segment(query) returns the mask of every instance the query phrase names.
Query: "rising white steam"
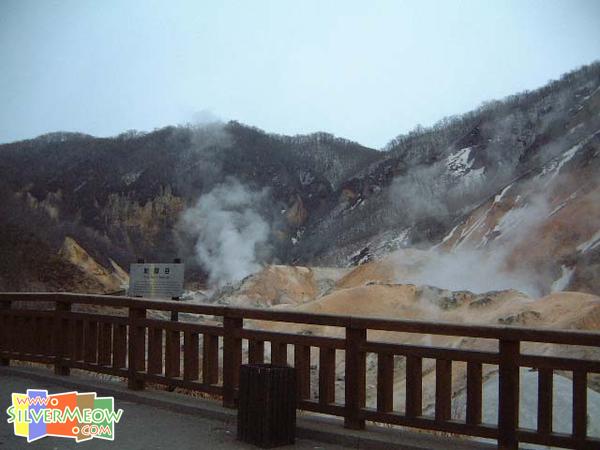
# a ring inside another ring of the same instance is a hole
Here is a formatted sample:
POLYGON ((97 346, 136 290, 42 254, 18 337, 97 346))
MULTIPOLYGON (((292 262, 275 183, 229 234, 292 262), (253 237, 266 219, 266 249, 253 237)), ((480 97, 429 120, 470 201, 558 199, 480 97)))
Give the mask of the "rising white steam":
POLYGON ((229 179, 224 183, 217 186, 208 193, 200 197, 196 205, 185 212, 182 217, 182 225, 195 239, 195 254, 198 261, 209 274, 209 285, 218 287, 237 281, 259 270, 266 251, 270 230, 269 225, 257 210, 267 195, 267 190, 254 191, 244 186, 234 179, 229 179))
POLYGON ((499 236, 495 240, 479 246, 474 242, 466 240, 457 244, 448 252, 433 248, 427 252, 415 254, 401 250, 394 255, 397 271, 397 281, 403 283, 424 284, 452 290, 467 290, 478 293, 496 290, 515 289, 534 297, 542 295, 552 278, 540 268, 522 266, 511 262, 512 253, 537 233, 537 229, 543 222, 550 210, 547 200, 542 196, 535 196, 526 203, 509 211, 496 226, 495 231, 499 236))

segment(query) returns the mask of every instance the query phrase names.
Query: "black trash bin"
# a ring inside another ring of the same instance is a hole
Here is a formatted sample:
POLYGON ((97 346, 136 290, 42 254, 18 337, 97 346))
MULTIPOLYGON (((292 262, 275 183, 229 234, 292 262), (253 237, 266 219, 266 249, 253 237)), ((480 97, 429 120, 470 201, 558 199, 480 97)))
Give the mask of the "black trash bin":
POLYGON ((296 378, 295 369, 287 366, 277 366, 269 364, 249 364, 241 366, 240 371, 237 438, 242 441, 264 448, 271 448, 295 443, 296 412, 296 378))

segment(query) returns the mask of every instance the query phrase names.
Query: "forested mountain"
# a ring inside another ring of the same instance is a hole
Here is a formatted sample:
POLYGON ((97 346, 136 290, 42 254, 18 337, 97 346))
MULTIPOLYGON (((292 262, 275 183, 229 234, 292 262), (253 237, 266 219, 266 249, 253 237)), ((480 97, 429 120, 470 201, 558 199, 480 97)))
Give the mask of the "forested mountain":
POLYGON ((586 291, 600 293, 597 278, 600 268, 600 184, 600 62, 570 73, 540 89, 485 104, 476 110, 397 137, 380 151, 324 133, 299 136, 280 136, 238 123, 169 127, 146 133, 130 131, 109 139, 61 132, 0 146, 0 227, 1 239, 0 289, 69 289, 98 290, 77 261, 64 255, 65 239, 70 237, 107 271, 118 265, 125 268, 138 257, 158 261, 184 257, 188 267, 188 280, 218 280, 218 274, 244 273, 251 264, 233 272, 214 269, 208 261, 230 258, 236 248, 254 263, 277 263, 345 266, 359 264, 403 247, 436 248, 450 251, 467 247, 494 250, 512 226, 535 233, 548 249, 533 256, 521 245, 506 258, 523 259, 535 265, 543 259, 547 288, 567 271, 569 282, 586 291), (219 241, 227 239, 224 231, 238 234, 227 249, 219 241), (61 273, 47 282, 40 274, 61 273), (264 227, 250 227, 257 217, 264 227), (41 259, 47 262, 43 267, 31 262, 41 259))

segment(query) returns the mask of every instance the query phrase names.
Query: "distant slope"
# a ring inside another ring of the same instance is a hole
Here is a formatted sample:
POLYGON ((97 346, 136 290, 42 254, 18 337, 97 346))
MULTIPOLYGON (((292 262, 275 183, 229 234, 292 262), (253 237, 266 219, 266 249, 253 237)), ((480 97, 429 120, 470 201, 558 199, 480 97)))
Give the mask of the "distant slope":
MULTIPOLYGON (((427 246, 440 240, 458 223, 512 182, 516 185, 529 180, 528 174, 536 173, 561 159, 575 145, 586 142, 587 147, 595 147, 594 134, 600 130, 600 62, 568 74, 542 88, 510 97, 502 101, 490 102, 478 109, 463 115, 447 119, 428 129, 419 128, 390 142, 381 160, 366 167, 354 177, 344 182, 332 201, 329 215, 313 216, 298 250, 301 262, 314 261, 318 264, 330 265, 345 260, 349 263, 403 246, 418 245, 427 246)), ((600 176, 595 165, 585 176, 596 178, 600 176)), ((576 166, 570 165, 558 169, 563 175, 576 166)), ((589 162, 597 157, 591 149, 589 162)))
POLYGON ((138 257, 154 260, 168 260, 181 255, 193 265, 189 247, 175 231, 181 212, 216 185, 230 176, 253 188, 268 187, 272 199, 270 215, 279 215, 280 210, 290 211, 277 225, 279 244, 275 256, 285 258, 286 247, 290 245, 289 237, 305 222, 309 211, 316 211, 333 192, 337 184, 379 156, 379 152, 324 133, 306 136, 289 137, 266 134, 260 130, 233 123, 196 128, 170 127, 146 134, 128 133, 109 139, 69 133, 55 133, 30 140, 0 146, 0 172, 5 175, 0 182, 0 211, 8 224, 19 226, 26 223, 29 230, 57 251, 67 236, 71 236, 102 264, 108 265, 110 257, 125 267, 138 257))
POLYGON ((64 291, 87 292, 105 292, 102 284, 76 266, 61 257, 45 243, 32 234, 11 226, 4 226, 2 230, 2 238, 0 242, 0 291, 64 291))
MULTIPOLYGON (((396 255, 390 255, 386 260, 364 264, 344 274, 337 271, 322 271, 321 276, 329 276, 330 289, 317 291, 314 277, 316 269, 276 266, 269 266, 222 295, 215 296, 212 300, 234 305, 243 304, 319 314, 339 314, 379 318, 474 324, 504 325, 543 328, 600 331, 600 296, 573 292, 559 292, 541 297, 532 297, 513 289, 474 293, 466 290, 449 290, 423 284, 407 284, 396 281, 410 270, 406 263, 409 255, 401 251, 396 255)), ((371 330, 368 340, 377 341, 484 351, 497 351, 497 344, 489 340, 454 336, 440 336, 371 330)), ((248 326, 252 328, 321 336, 344 337, 344 328, 317 325, 280 323, 263 321, 250 321, 248 326)), ((525 353, 598 360, 600 349, 591 347, 540 345, 533 343, 523 343, 521 349, 525 353)), ((435 403, 435 359, 423 359, 423 389, 424 411, 431 412, 435 403)), ((406 365, 400 359, 394 369, 394 410, 401 410, 404 406, 406 365)), ((377 354, 367 354, 367 373, 367 383, 367 406, 375 407, 376 398, 377 354)), ((453 364, 452 385, 453 396, 460 399, 466 387, 465 365, 453 364)), ((486 364, 484 371, 487 389, 494 387, 497 368, 486 364)), ((590 375, 590 389, 598 390, 600 376, 590 375)), ((528 393, 537 392, 528 375, 523 378, 528 393)), ((429 256, 425 251, 411 260, 418 266, 429 256)), ((342 395, 344 387, 343 380, 336 383, 337 395, 342 395)), ((312 354, 313 362, 317 365, 318 355, 312 354)), ((336 361, 343 368, 343 356, 336 361)), ((459 408, 457 417, 465 412, 459 408)))
MULTIPOLYGON (((545 201, 554 208, 566 202, 542 227, 540 238, 550 250, 545 254, 527 251, 530 264, 539 264, 542 257, 551 276, 548 285, 558 282, 563 269, 571 271, 567 286, 599 294, 597 279, 600 257, 593 238, 599 229, 594 207, 598 166, 598 132, 600 128, 600 62, 570 73, 540 89, 486 104, 474 111, 442 121, 431 128, 419 128, 390 142, 385 151, 377 151, 325 133, 291 137, 272 134, 235 122, 194 127, 168 127, 148 133, 127 132, 113 138, 97 138, 82 134, 59 132, 0 146, 0 231, 22 227, 36 239, 45 243, 50 253, 56 253, 69 235, 101 265, 109 268, 111 259, 125 268, 138 257, 166 261, 182 256, 189 267, 188 279, 203 280, 207 271, 195 259, 194 239, 179 228, 182 213, 197 202, 198 198, 231 177, 252 189, 265 190, 268 199, 256 208, 270 225, 268 262, 331 266, 345 266, 363 263, 404 247, 428 248, 448 238, 439 249, 452 249, 458 232, 463 246, 478 246, 485 235, 487 246, 498 240, 493 230, 510 209, 516 210, 537 192, 550 193, 545 201), (472 227, 493 205, 494 217, 472 227), (565 245, 550 245, 554 236, 565 240, 565 245), (494 206, 493 202, 506 188, 505 197, 494 206), (551 180, 551 192, 544 188, 545 179, 551 180), (576 250, 588 242, 588 250, 576 250)), ((5 259, 25 272, 30 262, 7 252, 5 259)))

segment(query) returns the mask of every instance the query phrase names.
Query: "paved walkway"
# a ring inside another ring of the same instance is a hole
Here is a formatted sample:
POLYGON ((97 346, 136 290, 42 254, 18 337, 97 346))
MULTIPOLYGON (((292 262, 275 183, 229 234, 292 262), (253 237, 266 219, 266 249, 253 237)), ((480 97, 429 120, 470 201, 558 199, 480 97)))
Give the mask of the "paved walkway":
MULTIPOLYGON (((11 392, 24 392, 31 388, 47 389, 51 394, 71 390, 60 385, 23 378, 0 371, 0 446, 1 450, 28 449, 53 450, 75 448, 87 450, 98 449, 149 450, 153 449, 194 450, 211 449, 255 449, 255 447, 236 441, 235 422, 214 420, 190 414, 180 413, 161 408, 115 399, 115 407, 124 410, 123 417, 116 427, 114 442, 95 439, 77 444, 71 439, 52 437, 46 437, 30 444, 24 438, 13 435, 13 426, 6 422, 6 409, 10 404, 11 392)), ((296 445, 282 448, 309 450, 317 449, 338 450, 347 447, 318 443, 297 438, 296 445)))
MULTIPOLYGON (((218 402, 171 392, 148 389, 141 391, 130 391, 125 383, 112 380, 100 375, 92 376, 87 373, 74 370, 71 376, 56 376, 50 369, 39 366, 0 367, 0 450, 27 449, 60 450, 64 448, 138 450, 167 449, 171 450, 254 449, 255 447, 236 441, 236 411, 224 408, 218 402), (114 442, 95 439, 77 444, 74 440, 54 437, 45 437, 28 445, 25 438, 16 437, 13 432, 13 425, 6 422, 7 416, 5 412, 10 404, 11 392, 26 392, 27 389, 46 389, 50 394, 76 390, 80 392, 97 392, 99 396, 111 396, 115 398, 115 406, 125 411, 115 430, 114 442)), ((406 431, 384 426, 367 426, 366 430, 360 431, 345 429, 341 419, 301 413, 298 418, 296 444, 281 449, 322 450, 359 449, 376 450, 495 450, 497 446, 463 439, 451 439, 424 433, 406 431)))

